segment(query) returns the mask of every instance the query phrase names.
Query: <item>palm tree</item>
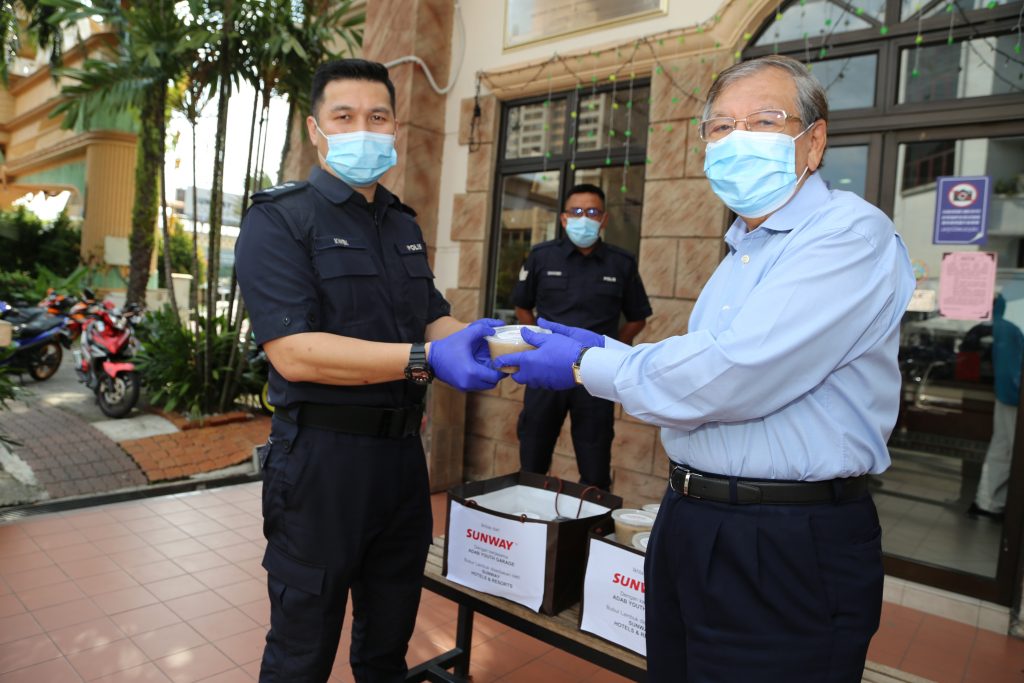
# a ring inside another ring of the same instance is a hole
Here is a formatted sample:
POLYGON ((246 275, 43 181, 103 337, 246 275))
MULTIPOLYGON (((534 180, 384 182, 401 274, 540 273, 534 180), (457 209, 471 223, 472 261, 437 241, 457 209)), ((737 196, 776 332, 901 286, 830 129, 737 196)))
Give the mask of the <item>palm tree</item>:
POLYGON ((130 267, 127 302, 143 303, 149 276, 158 206, 158 184, 164 160, 169 86, 189 70, 209 41, 209 32, 202 23, 186 21, 180 13, 184 6, 171 0, 137 0, 133 3, 114 0, 41 0, 60 7, 54 19, 63 25, 85 16, 98 16, 113 29, 119 40, 101 59, 87 58, 81 68, 61 70, 73 82, 63 87, 62 94, 66 99, 56 107, 53 116, 64 114, 63 126, 88 128, 92 113, 102 106, 108 111, 132 111, 138 115, 139 126, 130 248, 130 267))
POLYGON ((53 21, 56 8, 39 0, 0 0, 0 80, 6 88, 8 84, 9 69, 14 60, 25 46, 26 41, 33 43, 40 49, 50 48, 50 65, 55 68, 60 67, 62 56, 62 36, 59 24, 53 21))

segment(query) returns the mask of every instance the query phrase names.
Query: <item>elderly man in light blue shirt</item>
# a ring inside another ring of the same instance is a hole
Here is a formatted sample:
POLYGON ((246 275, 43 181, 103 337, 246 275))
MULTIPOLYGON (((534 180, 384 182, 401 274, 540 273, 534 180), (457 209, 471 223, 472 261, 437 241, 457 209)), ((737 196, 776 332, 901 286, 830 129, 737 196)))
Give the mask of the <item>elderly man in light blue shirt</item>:
POLYGON ((884 471, 890 462, 886 444, 897 417, 901 380, 897 362, 900 322, 915 285, 908 254, 888 217, 853 193, 830 190, 818 174, 827 142, 828 106, 824 91, 798 61, 773 55, 724 69, 710 90, 699 133, 707 144, 705 172, 718 198, 739 216, 725 235, 728 252, 698 298, 686 334, 632 348, 588 332, 541 321, 554 335, 523 334, 540 349, 497 359, 499 364, 520 365, 512 379, 533 386, 559 389, 579 382, 593 395, 620 402, 627 413, 662 427, 662 439, 669 458, 669 484, 648 547, 646 570, 648 672, 651 681, 710 681, 860 682, 869 642, 879 623, 883 577, 879 523, 865 475, 884 471))

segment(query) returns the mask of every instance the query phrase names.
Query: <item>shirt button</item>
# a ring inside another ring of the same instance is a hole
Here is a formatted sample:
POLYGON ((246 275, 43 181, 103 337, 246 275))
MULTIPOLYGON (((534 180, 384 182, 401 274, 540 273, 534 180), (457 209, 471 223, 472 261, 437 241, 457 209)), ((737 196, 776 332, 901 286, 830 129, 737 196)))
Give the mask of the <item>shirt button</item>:
POLYGON ((728 305, 724 305, 722 308, 723 311, 727 311, 730 310, 730 306, 728 305))
POLYGON ((749 263, 750 259, 750 255, 744 255, 741 257, 741 261, 744 265, 745 264, 749 263))
POLYGON ((282 324, 285 326, 289 326, 291 321, 289 316, 285 316, 282 320, 282 324))

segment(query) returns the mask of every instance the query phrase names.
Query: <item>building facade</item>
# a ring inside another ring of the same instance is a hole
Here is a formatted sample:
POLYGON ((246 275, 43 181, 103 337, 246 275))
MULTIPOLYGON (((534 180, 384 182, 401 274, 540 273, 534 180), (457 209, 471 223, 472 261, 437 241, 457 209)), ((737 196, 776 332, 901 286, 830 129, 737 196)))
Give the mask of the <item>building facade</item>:
MULTIPOLYGON (((922 302, 905 317, 901 348, 905 399, 890 446, 894 465, 876 481, 891 601, 944 603, 965 620, 1005 631, 1020 604, 1022 516, 1020 438, 1016 443, 1004 520, 967 517, 992 428, 993 392, 990 338, 979 322, 941 316, 934 302, 946 253, 978 251, 997 254, 996 289, 1008 299, 1007 319, 1024 326, 1024 249, 1024 63, 1020 54, 1022 2, 867 0, 853 3, 825 0, 727 0, 713 4, 665 0, 608 3, 562 0, 442 2, 383 0, 369 5, 365 53, 381 62, 414 53, 424 58, 441 84, 461 65, 446 96, 431 91, 418 67, 402 64, 391 69, 399 90, 399 166, 384 180, 421 212, 439 282, 461 319, 509 315, 510 280, 531 245, 555 236, 562 196, 576 182, 596 182, 609 196, 609 240, 635 252, 655 311, 639 342, 684 333, 695 298, 723 255, 722 237, 731 217, 707 186, 697 128, 706 93, 717 73, 737 60, 777 52, 803 60, 828 90, 832 110, 823 177, 834 187, 856 192, 891 216, 912 252, 922 302), (943 176, 987 176, 993 187, 985 243, 943 246, 932 241, 938 179, 943 176)), ((450 476, 478 480, 518 469, 517 423, 522 387, 506 381, 497 389, 463 398, 438 386, 432 391, 431 432, 433 465, 459 460, 450 476)), ((613 490, 631 504, 659 499, 664 491, 667 459, 655 428, 619 412, 613 449, 613 490)), ((557 446, 553 474, 570 478, 577 476, 567 424, 557 446)))

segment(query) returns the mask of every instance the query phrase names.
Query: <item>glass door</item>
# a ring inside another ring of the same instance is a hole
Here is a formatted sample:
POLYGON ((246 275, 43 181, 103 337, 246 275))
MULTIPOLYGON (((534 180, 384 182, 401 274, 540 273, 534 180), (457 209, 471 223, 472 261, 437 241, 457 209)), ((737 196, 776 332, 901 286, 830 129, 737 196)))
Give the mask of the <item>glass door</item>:
POLYGON ((891 161, 885 165, 883 210, 891 215, 908 248, 916 273, 918 294, 902 324, 900 345, 903 397, 898 423, 889 443, 892 467, 876 479, 875 499, 883 527, 883 550, 899 574, 958 590, 1003 603, 1008 599, 1014 558, 1019 544, 1003 523, 1009 509, 1021 505, 1010 482, 1010 465, 1021 445, 1015 439, 1024 343, 1024 172, 1024 130, 1002 129, 1010 134, 982 136, 977 128, 890 135, 885 151, 891 161), (941 176, 988 176, 993 187, 987 220, 988 236, 971 244, 933 244, 937 180, 941 176), (994 254, 997 266, 993 310, 988 319, 959 319, 940 314, 938 302, 940 270, 945 253, 982 251, 994 254), (977 501, 984 506, 980 512, 971 505, 977 501), (934 580, 944 571, 945 580, 934 580))

